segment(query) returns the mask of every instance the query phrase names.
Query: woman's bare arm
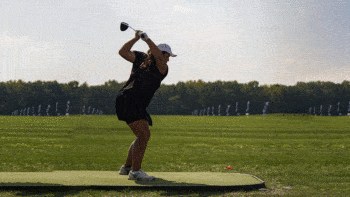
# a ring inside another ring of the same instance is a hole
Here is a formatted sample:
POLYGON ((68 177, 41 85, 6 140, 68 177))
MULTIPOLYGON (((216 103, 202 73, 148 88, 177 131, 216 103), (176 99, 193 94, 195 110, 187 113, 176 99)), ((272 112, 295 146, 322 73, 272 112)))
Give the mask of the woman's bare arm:
POLYGON ((133 46, 140 38, 139 34, 138 36, 138 30, 135 34, 135 37, 123 45, 124 46, 120 49, 119 53, 120 55, 121 56, 128 61, 132 63, 135 61, 136 57, 134 53, 130 51, 133 46))
POLYGON ((162 55, 162 53, 159 49, 150 38, 145 41, 148 45, 150 49, 152 54, 153 54, 155 58, 160 58, 162 55))

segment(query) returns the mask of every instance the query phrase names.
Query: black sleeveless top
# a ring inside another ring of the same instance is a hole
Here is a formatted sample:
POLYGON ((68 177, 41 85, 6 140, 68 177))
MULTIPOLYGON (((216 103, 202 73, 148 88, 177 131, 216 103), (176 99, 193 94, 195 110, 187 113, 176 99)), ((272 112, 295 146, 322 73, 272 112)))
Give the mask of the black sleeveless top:
POLYGON ((159 88, 162 80, 166 77, 168 73, 169 68, 164 76, 162 75, 159 70, 157 66, 155 66, 155 62, 150 65, 149 68, 144 68, 140 67, 141 65, 145 60, 146 56, 141 52, 137 51, 133 51, 135 54, 136 58, 133 64, 133 66, 129 80, 126 83, 123 87, 119 92, 119 94, 125 94, 129 92, 135 93, 140 96, 144 97, 144 101, 149 103, 157 89, 159 88))

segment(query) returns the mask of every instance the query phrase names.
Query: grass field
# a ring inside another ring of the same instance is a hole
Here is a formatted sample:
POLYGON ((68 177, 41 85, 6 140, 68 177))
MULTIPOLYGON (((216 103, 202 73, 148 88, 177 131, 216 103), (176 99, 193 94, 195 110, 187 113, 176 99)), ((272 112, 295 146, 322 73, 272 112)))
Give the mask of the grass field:
MULTIPOLYGON (((154 126, 151 128, 151 135, 141 168, 146 172, 227 172, 226 166, 231 165, 235 172, 255 175, 266 182, 267 191, 235 192, 204 192, 141 190, 90 190, 79 189, 47 191, 30 188, 23 190, 12 190, 1 188, 0 196, 115 196, 233 196, 345 196, 350 193, 350 150, 350 120, 349 116, 335 117, 323 117, 277 114, 264 116, 259 115, 253 116, 226 117, 222 116, 152 116, 154 126)), ((118 171, 125 161, 130 144, 136 138, 125 122, 118 121, 116 116, 71 116, 49 117, 9 116, 0 116, 0 135, 1 139, 0 150, 0 172, 28 172, 62 170, 79 170, 118 171)))

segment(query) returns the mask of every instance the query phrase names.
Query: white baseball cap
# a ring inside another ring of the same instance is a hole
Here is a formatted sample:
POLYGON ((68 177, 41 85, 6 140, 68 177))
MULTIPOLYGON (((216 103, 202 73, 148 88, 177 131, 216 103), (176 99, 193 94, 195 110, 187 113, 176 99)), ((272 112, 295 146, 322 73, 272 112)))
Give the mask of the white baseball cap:
POLYGON ((176 57, 178 55, 173 54, 171 50, 170 46, 164 43, 165 44, 159 44, 158 47, 161 51, 165 51, 169 53, 172 57, 176 57))

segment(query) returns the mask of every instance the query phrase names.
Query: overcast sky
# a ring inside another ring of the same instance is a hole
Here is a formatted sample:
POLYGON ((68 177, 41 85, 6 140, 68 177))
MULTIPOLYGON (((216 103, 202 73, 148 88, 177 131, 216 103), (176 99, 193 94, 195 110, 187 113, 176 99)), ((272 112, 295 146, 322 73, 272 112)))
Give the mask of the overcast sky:
MULTIPOLYGON (((63 83, 75 80, 81 84, 86 82, 90 85, 101 85, 109 80, 126 81, 130 75, 132 64, 120 57, 118 51, 125 43, 134 37, 134 31, 130 29, 124 32, 120 32, 120 22, 126 22, 135 29, 143 30, 156 44, 167 43, 178 56, 169 59, 169 73, 162 84, 175 84, 180 81, 200 80, 213 82, 217 80, 245 83, 255 80, 262 84, 275 84, 294 85, 299 81, 331 81, 337 83, 350 79, 350 0, 344 0, 190 0, 141 0, 137 1, 115 0, 0 0, 0 81, 18 80, 29 81, 56 81, 63 83)), ((131 50, 147 51, 148 45, 140 39, 131 50)))

